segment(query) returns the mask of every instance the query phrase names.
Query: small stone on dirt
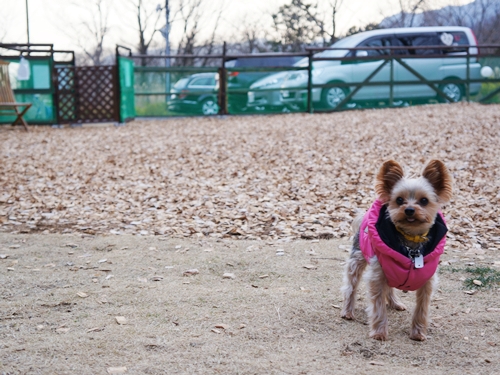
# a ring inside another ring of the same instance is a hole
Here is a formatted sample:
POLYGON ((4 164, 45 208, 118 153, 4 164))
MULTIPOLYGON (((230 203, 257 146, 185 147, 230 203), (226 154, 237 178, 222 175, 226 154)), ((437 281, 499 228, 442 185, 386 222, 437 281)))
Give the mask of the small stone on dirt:
POLYGON ((125 317, 121 316, 116 316, 115 318, 116 322, 120 325, 124 325, 127 324, 127 319, 125 317))

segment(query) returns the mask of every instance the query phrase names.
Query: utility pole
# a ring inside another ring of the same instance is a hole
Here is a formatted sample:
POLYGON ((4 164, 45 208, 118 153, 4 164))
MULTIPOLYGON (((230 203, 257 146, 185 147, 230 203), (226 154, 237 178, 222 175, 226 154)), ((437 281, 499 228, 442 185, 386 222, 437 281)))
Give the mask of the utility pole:
MULTIPOLYGON (((166 18, 165 35, 166 43, 166 47, 165 51, 166 55, 169 56, 171 52, 170 49, 169 35, 170 29, 169 14, 170 16, 169 4, 169 0, 165 0, 166 18)), ((170 72, 166 71, 166 94, 167 92, 166 98, 167 102, 170 98, 170 95, 167 94, 170 93, 170 72)), ((167 69, 170 68, 171 64, 171 59, 167 56, 166 58, 165 65, 167 69)))
MULTIPOLYGON (((30 44, 29 24, 29 17, 28 4, 28 0, 25 1, 26 7, 26 18, 27 36, 27 43, 30 44)), ((167 4, 168 2, 168 0, 167 0, 167 4)))

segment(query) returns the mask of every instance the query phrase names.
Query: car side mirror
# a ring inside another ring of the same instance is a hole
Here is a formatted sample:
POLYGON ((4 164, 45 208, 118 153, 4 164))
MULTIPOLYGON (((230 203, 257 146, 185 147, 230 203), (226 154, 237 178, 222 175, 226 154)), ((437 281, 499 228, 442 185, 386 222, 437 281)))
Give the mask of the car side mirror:
POLYGON ((356 53, 356 57, 366 57, 368 56, 368 52, 365 50, 357 50, 356 53))

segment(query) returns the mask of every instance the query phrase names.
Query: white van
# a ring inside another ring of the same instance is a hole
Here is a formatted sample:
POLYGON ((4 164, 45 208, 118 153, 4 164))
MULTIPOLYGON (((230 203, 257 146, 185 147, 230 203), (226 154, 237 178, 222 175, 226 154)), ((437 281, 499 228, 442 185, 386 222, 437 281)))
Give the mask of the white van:
MULTIPOLYGON (((314 61, 312 75, 314 85, 342 83, 361 83, 375 71, 385 60, 376 58, 392 54, 386 47, 454 46, 456 48, 416 49, 400 49, 391 51, 393 54, 426 79, 431 81, 450 80, 438 86, 452 101, 460 101, 466 94, 465 85, 452 81, 467 78, 467 50, 466 45, 477 46, 477 41, 471 29, 464 27, 442 27, 425 27, 382 29, 363 32, 341 39, 330 47, 340 48, 381 47, 376 49, 354 51, 346 49, 322 51, 314 57, 350 58, 363 56, 364 60, 336 60, 314 61), (425 55, 440 55, 439 57, 425 58, 425 55)), ((303 106, 307 101, 307 89, 308 72, 304 70, 270 75, 254 83, 250 88, 248 95, 248 106, 303 106), (262 92, 251 90, 260 88, 267 89, 262 92), (272 88, 279 90, 274 92, 272 88)), ((369 81, 373 84, 362 87, 351 99, 351 103, 361 102, 386 101, 390 98, 390 84, 372 85, 377 82, 390 82, 391 70, 389 62, 369 81)), ((312 88, 312 98, 314 105, 329 109, 337 107, 356 86, 339 86, 324 88, 312 88)), ((401 102, 408 100, 434 99, 443 100, 428 84, 394 84, 393 89, 393 100, 401 102)), ((394 61, 393 72, 393 82, 417 82, 422 80, 400 64, 394 61)), ((479 49, 470 47, 469 79, 479 79, 481 67, 475 56, 479 49)), ((478 94, 481 83, 471 83, 470 88, 470 95, 478 94)), ((295 65, 307 67, 307 57, 295 65)))

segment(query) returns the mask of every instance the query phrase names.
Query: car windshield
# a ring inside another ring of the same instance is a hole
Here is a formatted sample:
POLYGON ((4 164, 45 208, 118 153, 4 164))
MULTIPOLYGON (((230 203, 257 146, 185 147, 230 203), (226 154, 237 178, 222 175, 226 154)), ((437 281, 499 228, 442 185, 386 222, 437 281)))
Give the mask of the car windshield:
POLYGON ((183 88, 185 87, 189 79, 187 78, 183 78, 178 81, 177 81, 173 87, 176 89, 183 88))
MULTIPOLYGON (((358 38, 356 35, 353 35, 342 39, 338 41, 329 47, 335 48, 348 47, 354 47, 356 46, 356 42, 358 38)), ((314 56, 316 57, 344 57, 349 51, 350 50, 346 50, 342 49, 343 50, 327 50, 319 53, 314 56)))

